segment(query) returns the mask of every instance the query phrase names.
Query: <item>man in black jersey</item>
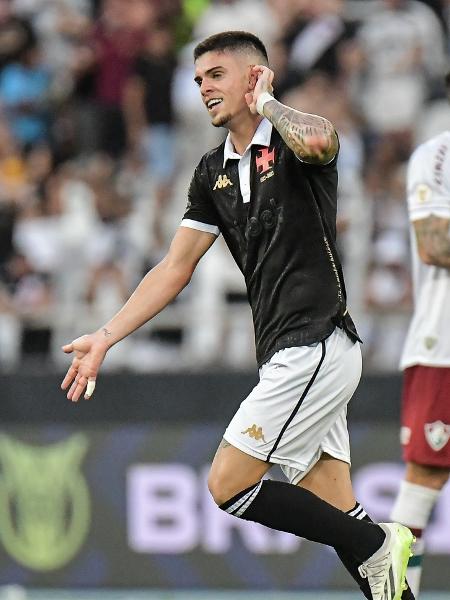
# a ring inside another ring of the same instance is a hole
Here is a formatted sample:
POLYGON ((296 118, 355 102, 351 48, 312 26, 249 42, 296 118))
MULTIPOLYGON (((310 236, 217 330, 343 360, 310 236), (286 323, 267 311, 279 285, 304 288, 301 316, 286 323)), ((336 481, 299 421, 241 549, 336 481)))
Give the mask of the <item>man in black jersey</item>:
POLYGON ((212 465, 208 485, 218 507, 231 514, 334 547, 367 598, 374 600, 400 600, 413 534, 400 524, 372 524, 354 497, 350 477, 350 455, 345 410, 361 375, 361 356, 358 336, 346 308, 345 286, 335 241, 338 138, 332 124, 322 117, 298 112, 276 101, 272 94, 273 72, 269 69, 266 50, 259 39, 247 32, 225 32, 206 39, 194 50, 195 78, 213 126, 228 128, 227 140, 202 158, 193 175, 185 215, 165 258, 146 275, 124 307, 102 328, 63 347, 64 352, 76 354, 61 386, 71 401, 92 396, 98 371, 108 349, 161 311, 188 283, 198 262, 221 232, 244 277, 253 314, 260 382, 243 402, 227 428, 212 465), (280 464, 290 483, 262 479, 273 463, 280 464))

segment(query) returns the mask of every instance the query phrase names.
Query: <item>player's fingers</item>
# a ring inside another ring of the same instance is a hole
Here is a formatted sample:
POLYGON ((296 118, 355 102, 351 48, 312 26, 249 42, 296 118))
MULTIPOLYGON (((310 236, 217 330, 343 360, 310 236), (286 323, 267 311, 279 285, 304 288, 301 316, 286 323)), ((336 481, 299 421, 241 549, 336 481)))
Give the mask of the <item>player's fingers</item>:
POLYGON ((86 386, 86 382, 78 382, 78 383, 72 396, 72 402, 77 402, 80 398, 86 386))
POLYGON ((265 66, 260 65, 255 67, 255 72, 258 76, 258 79, 263 79, 269 82, 270 83, 272 82, 274 77, 274 73, 272 70, 265 66))
POLYGON ((73 343, 70 343, 63 346, 62 347, 63 352, 68 353, 74 352, 73 351, 73 343))
POLYGON ((74 399, 73 398, 73 396, 78 385, 78 376, 77 376, 72 383, 70 388, 67 394, 67 398, 70 400, 74 399))
POLYGON ((76 367, 75 369, 72 365, 68 370, 61 384, 61 389, 67 389, 67 388, 72 382, 76 376, 77 372, 76 367))
POLYGON ((96 383, 96 379, 94 378, 89 378, 87 382, 86 391, 84 397, 87 401, 91 397, 95 389, 96 383))
POLYGON ((321 155, 327 149, 329 144, 328 140, 325 136, 321 135, 315 135, 311 136, 305 136, 304 142, 310 149, 312 151, 318 155, 321 155))
POLYGON ((77 402, 80 398, 86 386, 87 382, 87 378, 81 375, 79 375, 74 383, 75 384, 71 398, 72 402, 77 402))

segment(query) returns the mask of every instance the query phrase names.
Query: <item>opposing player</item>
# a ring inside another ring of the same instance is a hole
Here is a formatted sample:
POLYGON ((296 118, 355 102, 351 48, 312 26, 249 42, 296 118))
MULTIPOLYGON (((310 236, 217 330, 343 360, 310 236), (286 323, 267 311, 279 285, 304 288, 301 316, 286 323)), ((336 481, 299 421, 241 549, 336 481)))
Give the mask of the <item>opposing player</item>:
MULTIPOLYGON (((411 242, 413 266, 414 310, 401 360, 401 367, 404 371, 402 403, 401 434, 406 471, 392 513, 392 518, 409 526, 416 535, 415 554, 408 569, 408 580, 416 597, 419 591, 424 541, 422 535, 441 490, 448 480, 450 471, 450 221, 450 131, 445 131, 418 147, 410 159, 407 175, 408 206, 411 224, 411 242)), ((447 89, 450 93, 450 74, 447 78, 447 89)))
POLYGON ((204 155, 193 174, 186 212, 165 259, 146 275, 124 307, 104 327, 65 346, 63 351, 76 353, 62 385, 71 401, 90 396, 101 364, 109 348, 158 313, 187 285, 198 262, 221 232, 244 277, 253 314, 260 382, 243 402, 227 428, 212 465, 208 483, 212 495, 219 508, 239 518, 255 521, 335 548, 366 594, 374 600, 398 600, 402 593, 412 537, 410 530, 398 524, 375 525, 361 518, 365 513, 354 498, 350 477, 350 453, 345 410, 361 375, 361 355, 358 335, 346 307, 346 292, 335 240, 338 138, 332 124, 322 117, 301 113, 279 103, 272 95, 273 72, 269 69, 266 48, 256 36, 245 32, 225 32, 206 39, 194 50, 195 76, 203 102, 214 126, 229 129, 225 143, 204 155), (262 479, 273 463, 280 464, 291 483, 262 479))

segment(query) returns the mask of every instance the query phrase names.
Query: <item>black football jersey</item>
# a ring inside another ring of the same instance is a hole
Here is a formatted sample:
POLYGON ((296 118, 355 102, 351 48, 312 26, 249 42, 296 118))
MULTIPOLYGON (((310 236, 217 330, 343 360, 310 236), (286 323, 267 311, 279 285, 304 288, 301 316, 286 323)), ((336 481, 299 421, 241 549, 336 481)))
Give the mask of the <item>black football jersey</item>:
POLYGON ((187 207, 182 224, 214 232, 220 230, 239 268, 244 276, 253 317, 258 365, 262 365, 278 350, 288 347, 306 345, 321 341, 330 335, 336 326, 343 327, 354 341, 359 339, 354 325, 346 309, 346 294, 341 265, 336 247, 337 157, 327 165, 311 165, 301 161, 285 143, 276 129, 272 128, 269 146, 252 145, 250 164, 250 201, 244 203, 240 188, 238 160, 228 160, 224 166, 224 143, 204 155, 196 168, 190 185, 187 207))

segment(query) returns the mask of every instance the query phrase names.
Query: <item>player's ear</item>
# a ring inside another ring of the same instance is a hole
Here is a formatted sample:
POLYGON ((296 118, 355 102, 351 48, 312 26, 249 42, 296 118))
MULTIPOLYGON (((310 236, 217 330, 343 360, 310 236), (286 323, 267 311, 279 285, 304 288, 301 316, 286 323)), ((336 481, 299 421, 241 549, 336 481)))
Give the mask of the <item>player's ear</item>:
POLYGON ((253 91, 255 87, 257 80, 257 76, 254 70, 254 65, 250 65, 250 69, 248 81, 248 89, 249 91, 253 91))

